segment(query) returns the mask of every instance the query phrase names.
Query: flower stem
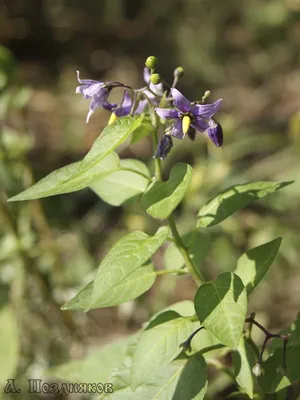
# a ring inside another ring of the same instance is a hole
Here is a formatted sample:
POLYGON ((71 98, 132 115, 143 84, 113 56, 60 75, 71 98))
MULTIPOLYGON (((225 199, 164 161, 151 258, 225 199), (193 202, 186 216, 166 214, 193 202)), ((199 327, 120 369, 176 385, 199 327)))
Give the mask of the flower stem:
POLYGON ((173 214, 171 214, 168 218, 168 222, 174 238, 176 244, 184 260, 186 266, 189 272, 197 285, 197 286, 201 286, 200 285, 204 280, 200 271, 196 269, 181 238, 177 229, 174 218, 173 214))

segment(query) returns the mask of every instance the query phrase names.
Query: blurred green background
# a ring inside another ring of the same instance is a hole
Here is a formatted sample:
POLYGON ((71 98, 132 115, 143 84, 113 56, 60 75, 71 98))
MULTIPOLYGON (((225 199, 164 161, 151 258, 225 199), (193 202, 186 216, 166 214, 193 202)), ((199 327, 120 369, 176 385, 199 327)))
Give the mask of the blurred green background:
MULTIPOLYGON (((1 212, 0 218, 0 342, 10 344, 0 347, 0 385, 4 385, 7 378, 16 378, 20 386, 25 385, 28 378, 44 378, 47 368, 85 355, 93 349, 137 330, 147 318, 162 307, 184 299, 193 299, 195 288, 189 277, 160 277, 150 291, 136 301, 118 307, 95 310, 88 313, 60 311, 60 306, 76 294, 80 288, 92 279, 95 269, 112 244, 128 231, 143 230, 153 234, 158 224, 144 214, 136 201, 127 203, 123 208, 108 206, 89 189, 37 201, 8 204, 5 200, 57 168, 82 158, 107 123, 109 115, 105 110, 97 111, 85 125, 88 102, 75 93, 77 68, 83 78, 121 81, 139 88, 143 83, 142 74, 145 57, 156 54, 160 62, 159 71, 170 83, 175 67, 182 65, 186 73, 178 87, 190 100, 201 99, 205 90, 212 90, 211 100, 224 98, 224 106, 218 118, 224 129, 224 145, 222 149, 214 148, 203 135, 198 135, 194 143, 187 138, 182 142, 177 141, 164 166, 165 176, 176 161, 190 162, 194 169, 192 186, 176 214, 182 234, 193 229, 196 213, 202 204, 224 187, 252 180, 295 180, 294 184, 267 199, 239 212, 216 227, 203 231, 203 246, 208 255, 201 266, 212 279, 221 271, 233 271, 237 259, 245 250, 280 236, 284 241, 268 277, 253 294, 249 310, 257 312, 261 321, 272 330, 278 330, 289 325, 295 318, 300 307, 299 239, 300 217, 299 157, 300 149, 300 0, 166 0, 162 1, 140 0, 2 0, 0 7, 0 117, 1 124, 0 163, 1 212)), ((153 151, 150 139, 146 138, 135 145, 122 149, 119 156, 140 159, 152 168, 153 151)), ((155 258, 156 267, 164 266, 164 247, 155 258)), ((226 383, 213 394, 220 399, 226 383)), ((43 398, 32 394, 28 398, 43 398)))

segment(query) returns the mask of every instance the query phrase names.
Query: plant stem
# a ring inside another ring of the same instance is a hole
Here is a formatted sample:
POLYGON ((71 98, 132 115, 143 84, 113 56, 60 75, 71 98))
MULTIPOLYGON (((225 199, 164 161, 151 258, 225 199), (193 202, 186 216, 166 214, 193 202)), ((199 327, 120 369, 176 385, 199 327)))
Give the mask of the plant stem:
POLYGON ((191 275, 198 287, 199 286, 204 280, 200 271, 196 269, 180 236, 176 226, 173 214, 171 214, 168 218, 169 225, 173 235, 176 244, 183 258, 187 268, 191 275))
MULTIPOLYGON (((196 269, 183 242, 177 229, 173 214, 171 213, 167 219, 171 230, 173 235, 174 240, 184 260, 186 266, 197 286, 200 286, 204 279, 200 271, 196 269)), ((162 176, 161 161, 158 157, 155 160, 155 177, 157 181, 162 181, 162 176)), ((158 129, 154 129, 153 137, 154 147, 156 148, 158 141, 158 132, 157 134, 158 129)))
POLYGON ((165 269, 163 270, 158 270, 156 271, 156 275, 162 275, 174 273, 179 274, 184 274, 188 273, 184 270, 180 269, 165 269))

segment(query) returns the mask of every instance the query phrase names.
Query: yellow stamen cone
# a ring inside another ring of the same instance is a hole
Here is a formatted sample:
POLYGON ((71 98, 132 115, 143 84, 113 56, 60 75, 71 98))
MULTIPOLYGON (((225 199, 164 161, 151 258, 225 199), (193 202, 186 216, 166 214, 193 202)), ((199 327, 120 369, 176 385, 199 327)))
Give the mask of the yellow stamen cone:
POLYGON ((182 119, 182 130, 184 134, 184 135, 188 132, 191 122, 191 118, 188 116, 184 116, 182 119))
POLYGON ((109 125, 116 121, 118 117, 117 116, 114 112, 112 112, 110 118, 108 122, 108 126, 109 125))

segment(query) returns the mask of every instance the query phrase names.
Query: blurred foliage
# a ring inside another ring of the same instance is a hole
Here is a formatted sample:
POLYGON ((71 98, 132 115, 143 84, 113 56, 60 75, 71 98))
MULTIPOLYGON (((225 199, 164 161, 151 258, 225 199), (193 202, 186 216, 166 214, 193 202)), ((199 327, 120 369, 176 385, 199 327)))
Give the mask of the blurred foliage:
MULTIPOLYGON (((20 386, 27 387, 27 378, 44 377, 47 369, 71 359, 78 359, 93 348, 135 331, 150 314, 175 301, 193 297, 194 287, 188 278, 160 278, 152 289, 138 300, 115 308, 94 310, 86 314, 59 310, 60 306, 71 298, 93 278, 95 268, 109 248, 128 230, 140 229, 152 234, 157 230, 156 222, 146 216, 136 202, 129 202, 122 208, 109 206, 88 190, 37 201, 7 204, 6 199, 22 190, 54 169, 82 158, 107 122, 109 116, 106 111, 98 111, 89 124, 85 125, 87 103, 75 95, 76 69, 80 69, 83 76, 124 81, 137 86, 142 83, 142 69, 144 58, 153 53, 160 59, 160 73, 168 79, 172 79, 171 65, 182 65, 186 71, 180 87, 189 98, 200 98, 205 90, 211 89, 213 98, 224 97, 224 110, 219 119, 222 124, 225 138, 223 149, 216 149, 199 135, 192 144, 188 139, 176 143, 164 166, 166 176, 177 161, 190 162, 194 171, 188 194, 177 211, 181 233, 191 231, 199 207, 219 190, 236 183, 264 179, 297 182, 277 194, 239 212, 219 225, 208 229, 206 238, 208 255, 202 264, 208 277, 215 278, 218 271, 232 271, 243 251, 279 236, 283 237, 282 246, 268 277, 256 291, 250 307, 272 330, 287 327, 294 319, 300 307, 299 292, 300 283, 298 234, 300 226, 299 200, 300 105, 300 0, 233 0, 212 2, 208 0, 167 0, 158 3, 150 0, 107 0, 86 2, 82 0, 5 0, 0 6, 0 119, 0 187, 1 191, 0 234, 0 353, 10 361, 5 372, 18 380, 20 386)), ((120 156, 140 159, 146 162, 152 172, 152 144, 145 138, 139 142, 120 150, 120 156)), ((227 377, 218 379, 213 375, 208 398, 222 398, 233 390, 227 377)), ((163 252, 159 252, 154 260, 158 266, 163 264, 163 252)), ((40 398, 23 392, 22 398, 40 398)))

